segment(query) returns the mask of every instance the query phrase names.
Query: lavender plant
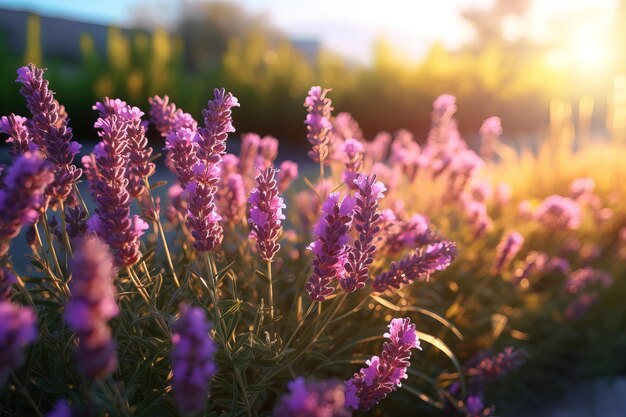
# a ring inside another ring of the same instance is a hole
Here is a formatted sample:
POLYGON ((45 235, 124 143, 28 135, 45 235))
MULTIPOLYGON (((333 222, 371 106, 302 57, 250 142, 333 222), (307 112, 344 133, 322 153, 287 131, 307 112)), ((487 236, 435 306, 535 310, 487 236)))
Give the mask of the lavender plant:
MULTIPOLYGON (((483 161, 462 138, 455 119, 456 99, 446 94, 434 101, 431 132, 424 139, 405 131, 378 134, 373 141, 345 111, 333 118, 328 90, 313 86, 306 97, 306 136, 321 174, 316 178, 303 160, 279 162, 277 139, 252 133, 242 135, 239 155, 227 154, 229 135, 235 132, 237 99, 222 89, 214 90, 200 125, 166 97, 151 97, 149 115, 160 142, 149 143, 143 112, 120 99, 107 98, 96 104, 99 144, 82 159, 86 186, 74 187, 82 171, 72 164, 79 148, 68 126, 68 115, 48 87, 41 70, 30 64, 17 72, 32 118, 10 115, 0 119, 12 159, 0 187, 0 380, 0 406, 7 415, 312 416, 347 416, 373 412, 400 415, 433 411, 485 416, 493 412, 488 389, 502 375, 517 368, 526 356, 521 349, 511 349, 491 358, 476 352, 523 344, 532 358, 539 349, 523 341, 549 339, 528 324, 540 321, 539 329, 579 326, 597 309, 606 307, 607 287, 620 285, 621 252, 597 240, 595 226, 619 243, 624 209, 603 195, 601 186, 582 179, 549 194, 521 195, 514 180, 492 182, 491 173, 508 170, 495 159, 483 161), (165 164, 172 172, 167 190, 160 193, 149 177, 162 166, 151 148, 166 149, 165 164), (10 241, 26 237, 30 251, 27 255, 10 241), (525 306, 545 305, 545 317, 525 306), (523 197, 526 218, 516 210, 523 197)), ((501 133, 493 118, 481 134, 492 139, 501 133)))

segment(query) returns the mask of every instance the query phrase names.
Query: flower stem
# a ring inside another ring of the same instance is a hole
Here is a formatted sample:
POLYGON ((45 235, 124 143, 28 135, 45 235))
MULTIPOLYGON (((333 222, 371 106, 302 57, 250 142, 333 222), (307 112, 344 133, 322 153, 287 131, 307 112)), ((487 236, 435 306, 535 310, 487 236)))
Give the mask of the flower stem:
POLYGON ((272 321, 272 328, 273 330, 274 310, 274 301, 273 292, 272 271, 272 264, 271 260, 267 262, 267 275, 269 283, 269 294, 270 314, 270 318, 272 321))

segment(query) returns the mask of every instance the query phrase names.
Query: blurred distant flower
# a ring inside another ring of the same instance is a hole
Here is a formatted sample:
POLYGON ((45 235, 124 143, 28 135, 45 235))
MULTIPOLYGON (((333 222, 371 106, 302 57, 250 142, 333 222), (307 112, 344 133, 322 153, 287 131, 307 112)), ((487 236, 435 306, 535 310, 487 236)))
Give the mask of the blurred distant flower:
POLYGON ((349 188, 353 190, 357 188, 355 181, 360 170, 363 160, 363 156, 365 149, 361 142, 352 138, 347 138, 343 144, 342 149, 344 156, 345 171, 342 174, 342 180, 349 188))
POLYGON ((220 198, 221 210, 221 214, 225 222, 230 222, 234 224, 238 223, 245 215, 246 201, 246 193, 243 178, 240 173, 235 172, 228 174, 223 185, 223 192, 221 200, 220 198))
POLYGON ((8 153, 14 158, 26 152, 36 150, 36 146, 32 142, 32 138, 29 133, 27 125, 29 122, 27 118, 13 114, 8 115, 10 116, 2 116, 0 119, 0 133, 8 134, 9 138, 5 141, 11 145, 11 148, 8 153))
POLYGON ((499 182, 495 188, 494 199, 496 203, 499 207, 504 207, 508 206, 508 205, 511 200, 512 192, 512 188, 508 183, 504 182, 499 182))
POLYGON ((73 165, 73 159, 79 152, 81 145, 72 140, 72 130, 68 126, 64 111, 54 97, 54 93, 48 89, 48 81, 43 78, 44 71, 31 64, 18 69, 18 77, 16 81, 22 84, 20 94, 25 97, 28 108, 32 115, 32 135, 33 141, 46 158, 54 165, 54 181, 46 192, 54 200, 64 200, 70 193, 74 185, 82 174, 82 170, 73 165))
POLYGON ((398 131, 391 145, 391 151, 390 160, 394 166, 398 166, 402 171, 403 174, 411 181, 414 179, 420 164, 421 149, 419 144, 415 140, 412 134, 405 129, 398 131))
POLYGON ((353 138, 360 141, 364 139, 362 131, 357 121, 353 118, 351 114, 346 112, 339 112, 332 120, 333 130, 334 136, 342 141, 344 141, 349 138, 353 138))
POLYGON ((599 294, 596 292, 590 292, 579 295, 568 303, 564 312, 565 317, 569 320, 576 320, 581 318, 587 312, 589 308, 595 304, 599 298, 599 294))
POLYGON ((36 316, 30 307, 23 307, 8 301, 0 300, 0 387, 2 387, 12 371, 23 364, 25 357, 24 351, 26 347, 34 342, 37 338, 36 316))
POLYGON ((239 157, 240 161, 240 171, 244 179, 253 178, 256 159, 261 140, 260 135, 254 133, 241 134, 242 140, 239 157))
POLYGON ((476 180, 472 182, 470 191, 473 199, 477 201, 485 203, 489 201, 493 195, 493 191, 491 185, 488 181, 484 180, 476 180))
POLYGON ((400 288, 413 282, 423 280, 428 280, 432 273, 446 269, 454 259, 457 253, 455 243, 445 241, 429 245, 423 250, 420 249, 411 253, 401 260, 397 262, 392 262, 388 271, 382 273, 375 278, 372 285, 377 292, 383 292, 390 287, 396 288, 400 288))
POLYGON ((180 316, 172 326, 172 340, 173 348, 171 356, 172 370, 172 388, 175 402, 180 411, 186 414, 198 413, 204 410, 209 392, 211 379, 217 370, 213 357, 216 350, 215 345, 209 334, 211 330, 211 324, 206 320, 204 309, 183 304, 180 308, 180 316))
POLYGON ((494 116, 486 119, 483 123, 479 131, 480 135, 482 139, 480 151, 481 157, 485 160, 490 160, 492 159, 502 131, 501 120, 499 117, 494 116))
POLYGON ((385 132, 379 132, 375 137, 373 141, 366 145, 367 150, 366 155, 371 158, 375 162, 380 162, 384 161, 387 157, 389 150, 390 145, 392 141, 392 137, 389 133, 385 132))
POLYGON ((71 261, 70 268, 72 275, 72 279, 69 284, 72 295, 71 299, 65 310, 65 320, 78 336, 78 344, 76 352, 77 366, 91 379, 108 376, 117 369, 116 343, 112 338, 112 334, 108 321, 119 314, 119 309, 114 299, 115 289, 113 281, 117 273, 109 249, 97 236, 87 236, 78 244, 78 248, 71 261))
POLYGON ((18 235, 22 227, 35 222, 39 215, 39 210, 43 203, 45 190, 54 180, 50 164, 35 153, 27 152, 17 158, 9 169, 4 180, 4 188, 0 190, 0 256, 6 254, 9 248, 9 241, 18 235))
POLYGON ((70 406, 66 400, 58 400, 55 405, 54 409, 45 416, 48 417, 78 417, 78 414, 73 411, 70 406))
POLYGON ((496 255, 490 272, 495 275, 500 273, 507 268, 512 260, 519 251, 524 243, 524 237, 516 231, 512 231, 503 237, 496 248, 496 255))
POLYGON ((311 298, 315 301, 321 302, 334 292, 335 285, 330 285, 334 279, 341 280, 345 273, 344 267, 348 239, 348 232, 350 228, 355 201, 352 197, 345 197, 340 204, 339 193, 331 193, 323 205, 322 214, 313 232, 316 240, 309 247, 314 253, 313 268, 313 274, 309 277, 306 288, 311 298))
POLYGON ((250 235, 256 240, 257 250, 262 260, 271 262, 281 246, 277 242, 282 232, 282 220, 286 219, 283 213, 285 206, 283 199, 278 193, 277 183, 275 177, 275 170, 270 167, 262 171, 256 178, 256 182, 257 186, 251 192, 249 200, 250 205, 250 215, 249 222, 251 231, 250 235))
POLYGON ((332 138, 332 124, 330 121, 330 116, 333 109, 330 99, 326 97, 330 89, 323 89, 318 86, 313 86, 309 91, 304 103, 308 113, 304 123, 307 125, 307 140, 313 145, 313 149, 308 153, 310 158, 316 162, 324 161, 327 157, 329 152, 329 144, 332 138))
POLYGON ((11 295, 11 286, 17 282, 17 278, 9 268, 3 265, 0 269, 0 302, 2 301, 9 300, 11 295))
POLYGON ((527 254, 521 266, 515 269, 512 280, 512 284, 515 286, 519 285, 524 279, 528 279, 532 274, 543 272, 549 260, 549 256, 543 252, 532 251, 527 254))
POLYGON ((345 405, 345 385, 338 381, 309 381, 302 377, 297 377, 286 385, 289 392, 285 393, 281 398, 273 413, 273 417, 347 417, 351 416, 345 405))
POLYGON ((256 157, 255 168, 264 169, 268 167, 272 167, 274 162, 278 155, 278 140, 271 136, 265 136, 259 141, 258 152, 256 157))
POLYGON ((578 200, 582 198, 586 198, 593 194, 595 187, 595 182, 593 178, 586 177, 575 179, 569 186, 570 193, 570 197, 575 200, 578 200))
POLYGON ((369 277, 369 267, 373 260, 373 255, 376 249, 375 239, 380 231, 380 217, 379 200, 383 198, 386 188, 382 183, 376 181, 376 175, 359 174, 355 182, 358 191, 355 193, 356 203, 354 210, 354 224, 358 237, 348 251, 345 266, 346 274, 340 281, 341 285, 348 293, 364 287, 369 277))
POLYGON ((421 349, 419 340, 415 328, 408 318, 394 318, 389 325, 389 332, 383 335, 390 340, 384 343, 381 357, 374 356, 366 362, 368 368, 363 368, 350 379, 345 382, 346 390, 346 404, 350 410, 368 410, 377 404, 389 394, 400 386, 402 379, 407 378, 406 370, 410 365, 411 350, 415 348, 421 349))
POLYGON ((566 290, 572 294, 578 293, 590 286, 597 285, 601 287, 609 287, 613 281, 612 275, 604 271, 594 269, 590 267, 584 267, 572 272, 568 277, 565 283, 566 290))
POLYGON ((287 190, 291 184, 298 176, 298 164, 289 160, 287 160, 282 162, 278 171, 277 178, 279 192, 283 192, 287 190))
POLYGON ((582 221, 582 211, 579 205, 573 200, 569 198, 556 195, 551 195, 542 201, 535 211, 534 215, 535 219, 547 227, 553 229, 578 229, 582 221))

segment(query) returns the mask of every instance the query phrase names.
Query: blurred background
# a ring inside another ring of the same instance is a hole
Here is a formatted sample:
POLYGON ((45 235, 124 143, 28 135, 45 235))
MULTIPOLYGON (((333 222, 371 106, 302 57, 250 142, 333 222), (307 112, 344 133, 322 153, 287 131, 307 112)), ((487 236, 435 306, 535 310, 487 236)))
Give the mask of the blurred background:
POLYGON ((213 87, 225 86, 243 103, 234 118, 239 133, 251 131, 278 136, 282 145, 306 147, 303 100, 310 85, 330 87, 335 110, 351 112, 369 139, 382 130, 393 131, 405 127, 421 138, 426 138, 433 99, 443 92, 457 95, 461 132, 471 138, 486 117, 496 115, 502 117, 506 139, 520 145, 543 136, 554 117, 571 116, 580 139, 606 137, 607 132, 623 141, 626 120, 626 59, 626 0, 458 0, 424 3, 393 0, 366 6, 355 0, 343 1, 318 0, 314 4, 283 0, 243 0, 228 2, 197 0, 112 0, 106 1, 0 0, 0 114, 27 113, 15 82, 17 67, 30 62, 49 68, 46 76, 70 115, 75 134, 82 139, 95 136, 91 127, 96 117, 90 106, 104 96, 118 97, 147 110, 147 97, 166 94, 185 110, 198 117, 213 87))

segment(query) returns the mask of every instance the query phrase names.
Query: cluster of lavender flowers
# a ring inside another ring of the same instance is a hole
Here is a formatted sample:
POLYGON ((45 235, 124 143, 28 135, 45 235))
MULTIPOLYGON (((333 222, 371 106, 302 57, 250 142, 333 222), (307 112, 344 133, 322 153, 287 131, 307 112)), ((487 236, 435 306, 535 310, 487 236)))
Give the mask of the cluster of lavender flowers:
POLYGON ((331 380, 325 381, 309 381, 302 377, 297 377, 286 385, 289 392, 281 397, 280 401, 273 411, 273 417, 350 417, 351 413, 346 407, 345 388, 344 384, 338 381, 331 380))
POLYGON ((202 411, 205 407, 209 392, 211 379, 217 370, 213 358, 216 348, 209 334, 211 330, 210 324, 206 319, 204 309, 183 304, 180 308, 180 316, 172 326, 172 338, 173 350, 171 355, 172 369, 172 387, 175 401, 179 409, 186 414, 190 414, 202 411))
POLYGON ((70 266, 72 277, 69 286, 73 297, 65 310, 65 320, 78 336, 78 344, 76 352, 77 365, 84 372, 86 376, 93 379, 108 376, 117 369, 116 343, 112 338, 112 333, 107 321, 118 315, 119 309, 114 299, 115 293, 113 281, 117 273, 108 247, 97 236, 86 236, 79 242, 78 249, 72 259, 70 266))
MULTIPOLYGON (((502 379, 508 374, 520 368, 526 361, 528 356, 527 352, 521 349, 515 349, 511 347, 507 347, 501 352, 495 355, 491 355, 487 352, 481 352, 467 362, 464 368, 467 379, 467 396, 465 400, 465 409, 470 417, 487 417, 492 416, 495 411, 494 406, 484 406, 484 396, 487 388, 502 379)), ((461 392, 461 384, 457 382, 450 386, 449 391, 453 396, 458 396, 461 392)))
POLYGON ((6 142, 12 146, 9 151, 9 155, 14 158, 28 151, 34 151, 38 148, 32 143, 32 138, 28 130, 29 119, 15 114, 11 114, 8 116, 2 116, 0 119, 0 133, 8 135, 6 142))
MULTIPOLYGON (((53 166, 54 174, 54 181, 49 187, 46 194, 53 199, 53 203, 57 200, 63 200, 67 198, 76 182, 82 174, 82 170, 73 165, 73 160, 80 150, 81 145, 72 140, 72 131, 68 124, 67 115, 62 107, 54 97, 54 93, 48 89, 48 81, 43 78, 44 71, 32 64, 19 68, 17 82, 22 83, 20 94, 25 97, 29 111, 32 115, 31 123, 27 124, 27 132, 32 137, 29 141, 22 130, 20 139, 14 137, 15 143, 20 142, 20 150, 26 147, 25 142, 32 142, 53 166)), ((30 148, 30 143, 26 146, 30 148)))
POLYGON ((415 325, 410 323, 410 318, 394 318, 389 325, 389 332, 383 335, 390 340, 383 343, 383 351, 380 357, 374 356, 366 362, 368 368, 363 368, 345 383, 346 389, 345 399, 347 407, 351 410, 368 410, 401 385, 401 380, 407 378, 406 370, 410 365, 411 350, 415 348, 421 349, 418 336, 415 329, 415 325))
POLYGON ((534 213, 534 218, 544 226, 553 229, 574 230, 579 228, 582 222, 582 211, 579 205, 573 200, 569 198, 557 195, 552 195, 544 199, 536 209, 534 213))
POLYGON ((594 269, 590 267, 583 267, 572 272, 568 277, 564 285, 566 290, 575 297, 567 305, 565 311, 565 316, 571 320, 575 320, 581 317, 590 307, 596 303, 599 298, 599 289, 609 287, 613 283, 613 279, 612 275, 604 271, 594 269))
POLYGON ((38 219, 40 211, 44 203, 45 190, 53 182, 54 178, 51 165, 36 153, 26 152, 15 159, 4 180, 3 187, 0 191, 0 257, 8 252, 10 240, 18 235, 23 226, 32 224, 38 219))

